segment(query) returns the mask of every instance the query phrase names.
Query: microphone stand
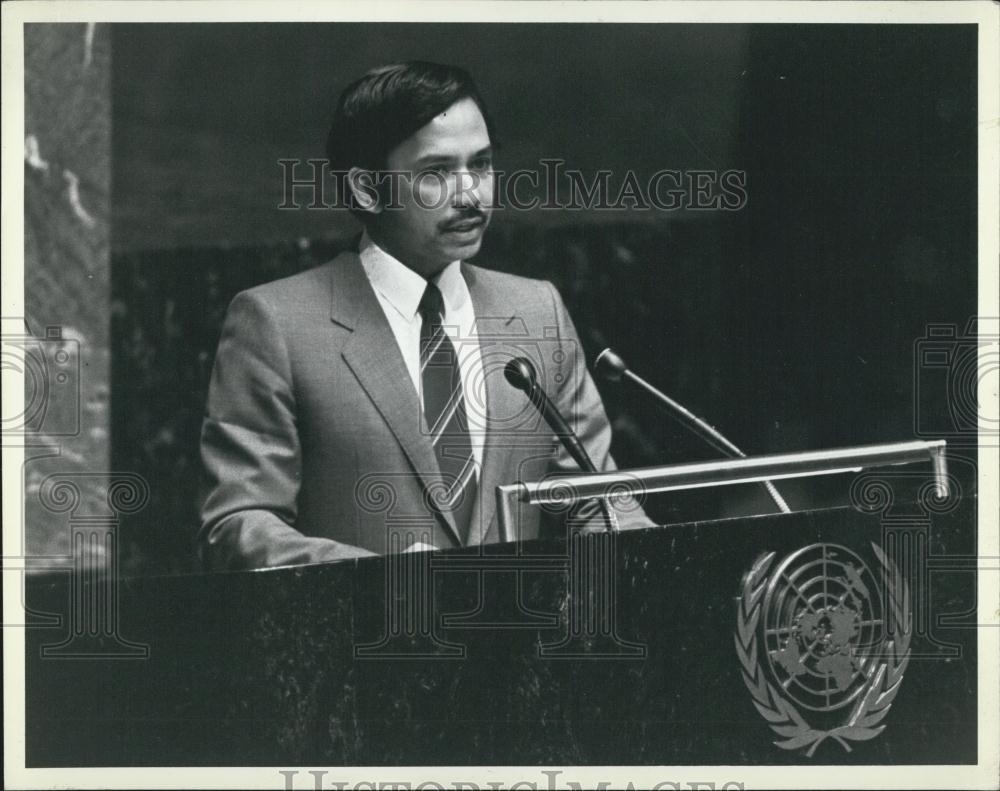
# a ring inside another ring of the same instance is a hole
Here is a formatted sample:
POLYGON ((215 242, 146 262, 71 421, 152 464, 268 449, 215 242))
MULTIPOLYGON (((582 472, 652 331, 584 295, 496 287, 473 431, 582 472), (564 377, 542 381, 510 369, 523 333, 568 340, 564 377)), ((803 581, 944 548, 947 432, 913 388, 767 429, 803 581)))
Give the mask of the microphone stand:
MULTIPOLYGON (((746 458, 746 454, 713 427, 698 417, 650 383, 627 368, 622 360, 610 348, 606 348, 595 360, 595 369, 602 366, 602 358, 607 369, 620 377, 625 378, 637 385, 683 418, 682 424, 729 458, 746 458)), ((764 480, 762 484, 775 504, 782 513, 791 513, 789 506, 770 480, 764 480)))

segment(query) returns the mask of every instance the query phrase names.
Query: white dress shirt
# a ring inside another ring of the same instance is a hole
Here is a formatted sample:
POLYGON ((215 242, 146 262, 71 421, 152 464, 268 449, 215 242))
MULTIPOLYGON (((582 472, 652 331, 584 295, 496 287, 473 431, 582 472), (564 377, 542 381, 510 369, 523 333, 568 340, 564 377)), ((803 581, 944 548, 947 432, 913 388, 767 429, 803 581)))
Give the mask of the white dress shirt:
MULTIPOLYGON (((472 301, 458 261, 454 261, 446 266, 433 280, 441 292, 444 303, 443 329, 454 345, 457 354, 472 448, 478 478, 481 470, 486 423, 486 395, 481 354, 475 323, 476 318, 472 301)), ((374 290, 398 345, 417 395, 421 399, 420 340, 422 321, 418 309, 427 281, 377 245, 365 233, 360 243, 359 254, 364 270, 374 290)))

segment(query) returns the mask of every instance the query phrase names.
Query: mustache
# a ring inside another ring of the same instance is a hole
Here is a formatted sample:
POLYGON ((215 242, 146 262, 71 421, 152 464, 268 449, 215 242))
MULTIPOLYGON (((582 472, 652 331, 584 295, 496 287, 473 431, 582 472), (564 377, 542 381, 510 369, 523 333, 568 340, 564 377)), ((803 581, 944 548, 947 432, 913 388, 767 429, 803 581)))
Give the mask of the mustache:
POLYGON ((467 208, 462 210, 458 216, 449 219, 441 223, 439 227, 442 230, 451 230, 457 227, 463 226, 473 222, 485 222, 488 218, 488 213, 478 208, 467 208))

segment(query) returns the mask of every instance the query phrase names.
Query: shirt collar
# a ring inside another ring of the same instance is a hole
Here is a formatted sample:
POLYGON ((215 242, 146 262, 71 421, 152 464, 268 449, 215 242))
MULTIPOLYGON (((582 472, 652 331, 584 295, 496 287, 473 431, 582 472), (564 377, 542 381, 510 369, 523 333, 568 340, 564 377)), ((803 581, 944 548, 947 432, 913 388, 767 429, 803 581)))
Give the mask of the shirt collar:
POLYGON ((447 311, 455 311, 461 309, 469 297, 467 285, 461 272, 461 261, 456 260, 447 265, 434 279, 436 284, 441 291, 447 311))
MULTIPOLYGON (((364 232, 359 247, 359 256, 367 276, 372 285, 406 321, 412 321, 416 316, 420 301, 426 288, 427 281, 379 246, 364 232)), ((442 292, 446 311, 460 309, 469 296, 467 286, 461 273, 461 261, 456 260, 447 265, 433 280, 442 292)))

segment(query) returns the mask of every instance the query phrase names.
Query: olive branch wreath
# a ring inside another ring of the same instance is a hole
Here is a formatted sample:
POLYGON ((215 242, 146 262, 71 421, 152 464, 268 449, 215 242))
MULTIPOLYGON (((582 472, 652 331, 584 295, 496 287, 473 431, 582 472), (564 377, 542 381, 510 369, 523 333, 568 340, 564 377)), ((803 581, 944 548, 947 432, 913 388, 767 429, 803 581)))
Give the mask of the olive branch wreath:
POLYGON ((909 662, 912 625, 908 588, 904 579, 878 545, 872 543, 872 547, 882 566, 889 598, 888 609, 894 624, 894 638, 884 641, 878 668, 869 678, 863 691, 844 724, 830 730, 814 729, 790 702, 781 696, 767 680, 757 656, 757 628, 761 614, 763 594, 767 584, 766 575, 776 555, 772 552, 759 558, 744 578, 734 638, 744 681, 752 696, 754 705, 770 726, 783 740, 773 742, 776 746, 788 750, 806 748, 806 756, 811 757, 822 742, 831 737, 849 752, 852 748, 848 742, 869 740, 879 735, 886 726, 881 724, 900 688, 902 677, 909 662))

